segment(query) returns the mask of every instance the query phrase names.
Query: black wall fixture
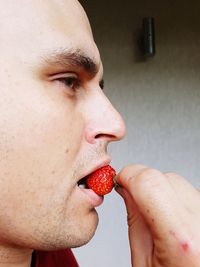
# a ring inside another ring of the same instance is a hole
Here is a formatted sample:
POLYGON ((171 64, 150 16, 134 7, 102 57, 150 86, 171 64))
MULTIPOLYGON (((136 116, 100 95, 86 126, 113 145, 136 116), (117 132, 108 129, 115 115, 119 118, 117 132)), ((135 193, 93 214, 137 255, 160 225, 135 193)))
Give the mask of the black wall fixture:
POLYGON ((150 17, 144 17, 142 21, 142 34, 141 38, 140 43, 141 52, 146 56, 150 57, 154 56, 156 51, 155 44, 155 25, 154 18, 150 17))

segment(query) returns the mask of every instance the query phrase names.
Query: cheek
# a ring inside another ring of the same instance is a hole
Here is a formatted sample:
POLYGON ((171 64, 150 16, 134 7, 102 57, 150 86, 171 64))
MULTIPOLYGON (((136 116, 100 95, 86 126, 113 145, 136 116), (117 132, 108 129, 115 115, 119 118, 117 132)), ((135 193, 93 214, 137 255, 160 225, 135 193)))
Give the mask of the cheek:
POLYGON ((31 188, 33 192, 38 189, 48 192, 48 188, 57 188, 67 176, 71 177, 72 172, 70 169, 79 153, 79 149, 82 137, 83 120, 73 103, 56 93, 46 94, 42 87, 40 91, 30 88, 22 94, 18 90, 17 99, 7 96, 7 101, 2 102, 0 109, 1 114, 3 118, 0 122, 0 150, 1 152, 0 167, 1 190, 14 190, 23 193, 31 188))

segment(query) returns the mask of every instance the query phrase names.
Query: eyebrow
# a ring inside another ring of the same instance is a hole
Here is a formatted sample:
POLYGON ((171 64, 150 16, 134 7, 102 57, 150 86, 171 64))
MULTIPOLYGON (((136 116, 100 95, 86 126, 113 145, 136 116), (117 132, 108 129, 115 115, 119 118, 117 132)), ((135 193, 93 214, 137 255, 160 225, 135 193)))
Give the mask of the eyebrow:
POLYGON ((49 65, 53 67, 54 65, 59 66, 65 68, 71 67, 83 69, 85 72, 91 76, 95 76, 98 72, 99 67, 97 63, 90 57, 86 55, 85 54, 84 52, 79 49, 75 50, 67 50, 63 49, 61 50, 56 50, 50 53, 43 57, 44 62, 49 65))

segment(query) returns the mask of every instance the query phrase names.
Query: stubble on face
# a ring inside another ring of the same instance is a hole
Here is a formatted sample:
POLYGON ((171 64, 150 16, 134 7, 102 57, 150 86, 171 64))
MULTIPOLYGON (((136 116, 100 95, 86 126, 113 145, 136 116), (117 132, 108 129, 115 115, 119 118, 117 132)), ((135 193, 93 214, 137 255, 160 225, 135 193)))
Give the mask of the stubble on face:
POLYGON ((0 59, 2 68, 0 72, 1 76, 0 91, 1 89, 0 113, 2 118, 0 124, 0 148, 1 152, 0 167, 0 186, 1 192, 0 203, 0 244, 14 242, 19 246, 42 249, 50 249, 79 246, 87 243, 94 234, 98 220, 96 211, 81 205, 83 200, 76 195, 76 180, 87 168, 92 159, 94 164, 96 159, 101 157, 97 151, 93 153, 91 148, 83 150, 82 138, 83 139, 84 120, 78 105, 63 93, 46 81, 41 81, 41 60, 47 51, 59 49, 63 47, 74 47, 96 52, 89 23, 83 10, 77 1, 61 1, 57 0, 41 1, 29 1, 23 0, 20 4, 9 0, 2 2, 2 7, 0 13, 2 29, 1 34, 4 38, 0 45, 0 49, 4 52, 0 59))

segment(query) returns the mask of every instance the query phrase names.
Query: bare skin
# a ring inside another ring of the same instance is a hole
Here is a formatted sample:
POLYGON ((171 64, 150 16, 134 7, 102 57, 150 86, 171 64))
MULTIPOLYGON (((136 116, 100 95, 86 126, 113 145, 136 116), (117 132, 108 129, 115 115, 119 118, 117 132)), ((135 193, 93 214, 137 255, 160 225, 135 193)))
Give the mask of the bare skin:
POLYGON ((77 184, 79 180, 101 166, 109 164, 111 159, 107 152, 107 146, 110 142, 119 140, 124 136, 125 127, 121 117, 111 104, 102 91, 102 83, 103 69, 99 53, 94 41, 88 19, 78 1, 70 0, 20 1, 2 0, 0 4, 0 31, 1 39, 0 46, 1 52, 0 61, 1 65, 0 74, 0 152, 0 249, 0 266, 30 266, 32 249, 49 250, 80 246, 88 242, 94 234, 98 223, 98 217, 94 207, 102 203, 102 199, 88 191, 81 190, 77 184))
POLYGON ((117 191, 124 198, 127 210, 128 216, 129 235, 132 258, 132 266, 137 267, 196 267, 200 266, 200 234, 199 230, 200 220, 200 194, 187 180, 174 173, 162 173, 158 170, 152 169, 142 165, 129 165, 122 170, 119 174, 117 180, 122 187, 118 187, 117 191))
MULTIPOLYGON (((98 218, 95 207, 101 203, 102 199, 88 191, 81 190, 77 184, 79 180, 100 167, 109 164, 111 159, 107 152, 107 147, 110 142, 119 140, 125 135, 125 127, 121 117, 111 104, 102 91, 103 68, 98 50, 94 42, 89 22, 80 4, 75 0, 62 0, 26 1, 2 0, 0 4, 1 67, 0 72, 0 152, 0 267, 30 267, 32 250, 37 249, 49 250, 80 246, 88 242, 94 234, 98 223, 98 218)), ((123 169, 118 176, 118 183, 123 187, 116 189, 124 199, 128 213, 129 235, 133 267, 200 267, 200 237, 199 233, 200 217, 200 197, 198 192, 183 178, 175 174, 164 174, 141 165, 131 165, 123 169)))

